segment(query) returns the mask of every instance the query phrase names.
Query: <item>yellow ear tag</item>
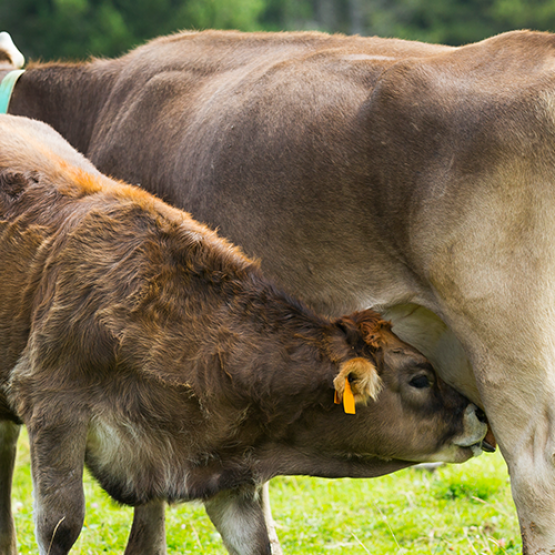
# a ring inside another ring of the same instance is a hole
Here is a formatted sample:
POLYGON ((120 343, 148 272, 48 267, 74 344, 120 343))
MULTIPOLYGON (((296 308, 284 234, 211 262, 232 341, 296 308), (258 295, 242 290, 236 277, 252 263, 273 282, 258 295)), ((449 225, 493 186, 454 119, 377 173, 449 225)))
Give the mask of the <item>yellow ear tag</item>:
POLYGON ((346 377, 345 382, 345 390, 343 396, 343 402, 344 410, 346 414, 356 414, 355 407, 355 402, 354 397, 349 380, 346 377))

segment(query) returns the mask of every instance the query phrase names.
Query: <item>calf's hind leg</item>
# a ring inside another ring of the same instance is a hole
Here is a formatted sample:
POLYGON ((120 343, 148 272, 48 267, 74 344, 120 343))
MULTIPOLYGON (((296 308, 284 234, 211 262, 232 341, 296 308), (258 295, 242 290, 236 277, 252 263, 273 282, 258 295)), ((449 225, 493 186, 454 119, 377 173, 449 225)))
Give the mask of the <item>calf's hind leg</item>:
POLYGON ((11 506, 11 501, 12 481, 20 426, 10 421, 0 421, 0 555, 17 555, 16 535, 11 506))
MULTIPOLYGON (((146 505, 135 507, 132 527, 124 555, 166 555, 165 524, 165 503, 159 500, 155 500, 146 505)), ((282 555, 281 547, 279 543, 270 509, 268 483, 264 483, 259 501, 255 501, 255 512, 258 512, 258 503, 262 508, 267 531, 271 547, 271 555, 282 555)), ((222 509, 224 505, 216 499, 211 509, 215 519, 220 523, 222 519, 222 509)), ((229 538, 223 543, 233 542, 229 538)), ((217 528, 221 525, 215 523, 217 528)), ((255 494, 255 499, 259 497, 255 494)))
POLYGON ((238 488, 224 491, 204 502, 205 508, 210 518, 220 533, 226 547, 231 555, 273 555, 271 544, 265 520, 263 501, 261 494, 262 486, 245 486, 238 488))
POLYGON ((165 503, 160 500, 155 500, 145 505, 135 507, 133 521, 128 543, 125 550, 125 555, 166 555, 165 524, 165 503))

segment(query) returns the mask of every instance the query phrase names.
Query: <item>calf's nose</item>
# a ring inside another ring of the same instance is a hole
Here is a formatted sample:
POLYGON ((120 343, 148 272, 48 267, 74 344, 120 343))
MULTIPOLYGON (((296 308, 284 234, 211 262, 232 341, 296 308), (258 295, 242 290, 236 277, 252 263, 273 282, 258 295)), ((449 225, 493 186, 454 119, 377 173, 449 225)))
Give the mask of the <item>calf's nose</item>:
POLYGON ((475 404, 469 404, 466 408, 463 417, 463 432, 459 438, 455 442, 455 444, 465 448, 479 444, 481 445, 483 440, 487 433, 488 427, 485 421, 485 415, 475 404))

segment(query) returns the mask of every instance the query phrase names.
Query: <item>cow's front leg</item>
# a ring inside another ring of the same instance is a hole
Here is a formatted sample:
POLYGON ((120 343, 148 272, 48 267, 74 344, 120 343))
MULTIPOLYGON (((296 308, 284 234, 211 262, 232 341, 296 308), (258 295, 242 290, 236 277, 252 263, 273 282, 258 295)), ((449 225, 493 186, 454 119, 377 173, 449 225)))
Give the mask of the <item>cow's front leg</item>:
POLYGON ((0 421, 0 555, 17 555, 16 536, 15 529, 11 507, 11 501, 12 481, 20 427, 9 421, 0 421))
POLYGON ((34 413, 30 422, 26 422, 29 434, 34 495, 34 508, 36 532, 40 555, 66 555, 78 538, 83 524, 85 511, 85 502, 82 482, 88 420, 72 412, 70 407, 66 409, 67 418, 62 413, 38 415, 34 413))
POLYGON ((246 486, 224 491, 204 502, 205 508, 210 518, 220 533, 226 547, 231 555, 273 555, 265 519, 262 494, 262 486, 246 486))
POLYGON ((154 500, 148 504, 136 507, 135 506, 133 522, 127 546, 125 550, 125 555, 166 555, 165 522, 165 502, 160 500, 154 500))
POLYGON ((550 373, 542 373, 535 378, 532 371, 528 374, 512 374, 511 379, 514 385, 508 385, 502 395, 484 388, 486 410, 509 470, 512 491, 521 529, 524 555, 550 555, 555 553, 555 366, 550 373))
POLYGON ((498 366, 488 368, 491 376, 506 375, 504 387, 494 387, 495 379, 487 378, 482 385, 486 410, 509 470, 513 495, 520 523, 523 543, 523 554, 528 555, 549 555, 555 552, 555 368, 552 361, 546 362, 546 366, 553 366, 551 372, 539 371, 539 367, 527 366, 525 362, 508 370, 505 361, 499 361, 498 366))

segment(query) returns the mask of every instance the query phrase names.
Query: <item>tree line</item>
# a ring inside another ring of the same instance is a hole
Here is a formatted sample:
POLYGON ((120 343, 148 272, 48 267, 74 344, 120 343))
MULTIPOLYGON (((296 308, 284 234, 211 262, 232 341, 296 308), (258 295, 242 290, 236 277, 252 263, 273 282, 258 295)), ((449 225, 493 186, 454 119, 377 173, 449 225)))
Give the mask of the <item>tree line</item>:
POLYGON ((457 45, 473 42, 504 31, 523 28, 555 32, 555 0, 228 0, 0 0, 0 30, 7 30, 28 59, 85 59, 91 56, 117 56, 153 37, 185 29, 236 29, 248 31, 314 30, 410 39, 457 45))

